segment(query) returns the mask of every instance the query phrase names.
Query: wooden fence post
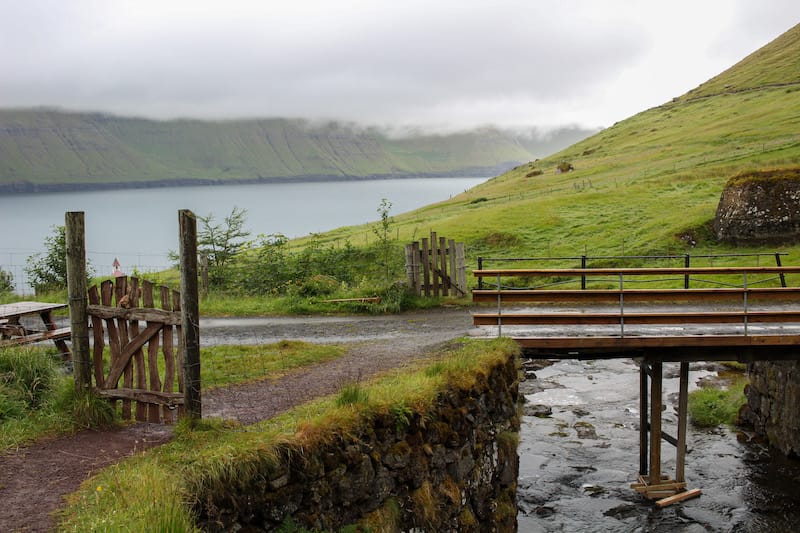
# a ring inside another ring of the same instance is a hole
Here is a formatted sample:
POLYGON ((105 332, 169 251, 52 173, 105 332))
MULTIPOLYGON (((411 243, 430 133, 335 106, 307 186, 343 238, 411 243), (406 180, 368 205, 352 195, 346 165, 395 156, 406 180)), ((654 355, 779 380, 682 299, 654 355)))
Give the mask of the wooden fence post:
POLYGON ((184 352, 184 404, 187 415, 193 420, 199 420, 201 416, 199 321, 198 276, 197 243, 197 223, 195 215, 189 210, 179 210, 180 247, 181 309, 183 346, 184 352))
POLYGON ((422 246, 421 255, 423 270, 423 287, 425 296, 427 297, 431 295, 430 268, 430 259, 429 257, 430 251, 428 243, 428 238, 422 238, 422 246))
POLYGON ((464 243, 456 243, 456 275, 457 285, 462 295, 467 295, 466 266, 465 247, 464 243))
POLYGON ((66 265, 67 273, 68 299, 70 318, 74 380, 76 391, 87 390, 91 388, 91 362, 89 353, 88 320, 87 308, 88 304, 86 263, 85 234, 84 212, 66 212, 65 217, 66 265))

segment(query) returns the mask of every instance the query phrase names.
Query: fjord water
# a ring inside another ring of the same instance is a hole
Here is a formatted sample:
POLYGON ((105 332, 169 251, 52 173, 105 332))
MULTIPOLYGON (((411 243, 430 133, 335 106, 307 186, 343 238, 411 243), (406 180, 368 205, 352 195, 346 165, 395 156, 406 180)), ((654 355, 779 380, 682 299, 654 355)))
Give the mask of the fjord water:
MULTIPOLYGON (((66 211, 85 211, 87 257, 98 275, 110 273, 113 259, 118 257, 124 270, 155 271, 163 269, 170 264, 167 253, 178 248, 178 209, 190 209, 201 217, 212 213, 218 223, 236 207, 247 210, 245 227, 252 235, 280 233, 292 238, 345 226, 363 224, 380 219, 377 210, 383 198, 391 202, 390 216, 447 199, 482 182, 488 178, 456 177, 452 178, 415 178, 351 181, 206 186, 13 195, 0 196, 0 225, 3 229, 0 239, 0 267, 13 274, 19 290, 24 278, 24 267, 27 256, 43 250, 44 238, 52 233, 52 226, 63 225, 66 211)), ((419 228, 422 233, 434 228, 419 228)))

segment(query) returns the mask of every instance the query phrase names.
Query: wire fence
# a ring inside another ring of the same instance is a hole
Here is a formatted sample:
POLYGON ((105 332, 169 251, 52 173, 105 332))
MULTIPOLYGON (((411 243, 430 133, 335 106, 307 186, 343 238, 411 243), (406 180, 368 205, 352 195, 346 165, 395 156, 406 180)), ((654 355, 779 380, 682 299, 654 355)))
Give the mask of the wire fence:
MULTIPOLYGON (((174 267, 174 263, 167 254, 156 254, 149 252, 140 252, 130 251, 112 252, 87 250, 87 260, 93 276, 101 277, 113 275, 115 259, 119 261, 122 271, 127 274, 144 274, 161 272, 174 267)), ((30 277, 27 272, 29 261, 38 254, 43 257, 47 252, 43 249, 0 248, 0 270, 6 272, 11 275, 15 293, 24 296, 36 295, 30 277)))

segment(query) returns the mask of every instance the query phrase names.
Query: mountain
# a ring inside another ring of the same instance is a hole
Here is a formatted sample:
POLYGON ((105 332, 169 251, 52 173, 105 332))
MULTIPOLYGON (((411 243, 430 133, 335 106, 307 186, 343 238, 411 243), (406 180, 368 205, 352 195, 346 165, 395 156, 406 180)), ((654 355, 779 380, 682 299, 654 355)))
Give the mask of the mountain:
MULTIPOLYGON (((741 171, 800 166, 800 24, 716 77, 677 98, 622 121, 549 156, 519 166, 445 202, 394 217, 401 240, 411 240, 429 229, 465 242, 470 256, 507 257, 655 254, 774 252, 774 247, 738 247, 717 242, 710 228, 726 180, 741 171), (558 167, 563 161, 575 168, 570 172, 559 172, 558 167)), ((345 239, 364 231, 362 227, 331 232, 330 240, 345 239)), ((793 255, 784 261, 800 261, 800 245, 781 247, 793 255)), ((730 262, 756 260, 729 258, 730 262)))
POLYGON ((533 134, 521 135, 488 128, 447 135, 388 136, 377 129, 333 122, 314 124, 302 120, 272 119, 213 122, 194 120, 157 121, 93 113, 68 113, 55 110, 0 110, 0 191, 60 190, 96 187, 173 185, 178 184, 289 180, 353 179, 374 177, 473 175, 494 175, 549 152, 554 138, 565 147, 574 136, 589 135, 589 131, 574 129, 554 132, 546 137, 533 134))

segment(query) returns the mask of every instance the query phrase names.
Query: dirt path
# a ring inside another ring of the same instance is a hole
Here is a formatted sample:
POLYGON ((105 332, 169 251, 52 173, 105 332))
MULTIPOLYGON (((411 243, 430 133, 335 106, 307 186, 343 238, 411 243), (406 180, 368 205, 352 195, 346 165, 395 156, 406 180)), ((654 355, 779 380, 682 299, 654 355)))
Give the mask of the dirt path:
MULTIPOLYGON (((281 379, 213 390, 203 395, 203 415, 236 419, 245 424, 265 419, 316 397, 334 392, 344 383, 361 378, 365 379, 390 369, 405 365, 451 339, 465 334, 470 327, 469 312, 462 309, 438 309, 383 317, 346 317, 326 318, 215 320, 201 327, 201 339, 206 332, 209 342, 256 343, 298 338, 320 342, 350 342, 351 347, 347 354, 336 360, 299 370, 281 379)), ((99 470, 135 453, 166 442, 172 437, 170 427, 150 424, 138 424, 107 432, 85 431, 66 437, 41 442, 0 457, 0 532, 52 530, 55 523, 51 516, 63 503, 63 497, 76 490, 82 482, 99 470)))

